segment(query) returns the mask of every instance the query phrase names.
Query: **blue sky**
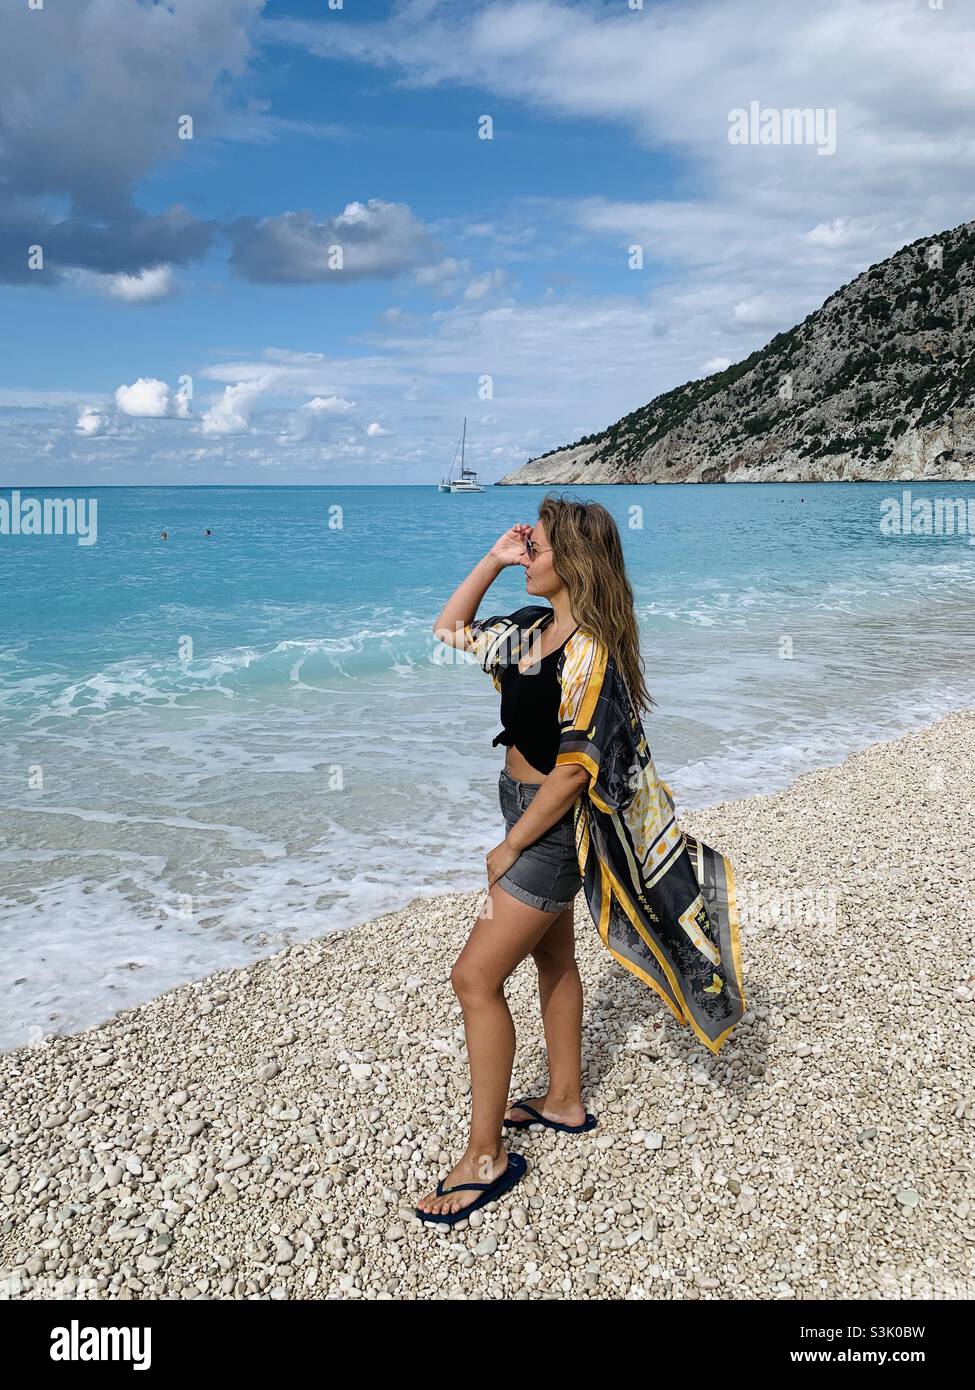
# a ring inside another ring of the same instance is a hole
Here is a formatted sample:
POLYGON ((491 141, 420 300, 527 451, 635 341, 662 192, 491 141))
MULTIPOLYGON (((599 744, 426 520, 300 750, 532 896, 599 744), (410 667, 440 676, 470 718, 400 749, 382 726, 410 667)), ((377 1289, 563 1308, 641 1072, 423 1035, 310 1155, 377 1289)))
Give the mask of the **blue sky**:
POLYGON ((969 6, 920 0, 811 0, 802 6, 765 0, 585 0, 346 0, 338 10, 319 0, 45 0, 40 11, 24 4, 0 16, 0 435, 3 484, 436 482, 467 414, 473 463, 490 482, 537 454, 600 428, 664 390, 738 360, 818 306, 835 288, 911 240, 973 218, 975 16, 969 6), (750 104, 834 112, 835 150, 804 143, 731 144, 729 114, 750 104), (27 269, 28 247, 43 247, 43 268, 27 269), (327 247, 342 245, 343 268, 328 268, 327 247), (492 117, 494 139, 477 138, 482 116, 492 117), (176 138, 183 116, 192 116, 193 139, 176 138), (643 267, 629 265, 632 245, 642 247, 643 267))

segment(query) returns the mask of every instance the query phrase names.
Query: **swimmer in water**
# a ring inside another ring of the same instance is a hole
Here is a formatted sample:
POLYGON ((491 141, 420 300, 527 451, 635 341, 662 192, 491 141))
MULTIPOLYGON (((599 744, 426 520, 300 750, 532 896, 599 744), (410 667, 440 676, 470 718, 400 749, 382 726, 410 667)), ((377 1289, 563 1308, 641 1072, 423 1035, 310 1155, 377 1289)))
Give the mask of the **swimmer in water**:
POLYGON ((164 540, 168 540, 168 534, 165 530, 160 533, 160 538, 164 540))
POLYGON ((212 536, 212 532, 210 528, 205 528, 204 533, 204 535, 208 536, 212 536))

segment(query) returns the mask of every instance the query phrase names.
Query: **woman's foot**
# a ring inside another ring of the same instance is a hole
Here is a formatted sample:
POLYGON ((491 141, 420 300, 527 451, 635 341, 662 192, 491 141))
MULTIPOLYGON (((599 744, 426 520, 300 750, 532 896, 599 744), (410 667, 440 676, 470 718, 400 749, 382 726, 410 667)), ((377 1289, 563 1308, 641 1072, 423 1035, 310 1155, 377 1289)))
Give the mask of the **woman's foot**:
MULTIPOLYGON (((525 1102, 547 1119, 559 1123, 570 1125, 580 1125, 586 1120, 586 1111, 581 1101, 552 1100, 546 1095, 538 1098, 528 1097, 525 1102)), ((519 1122, 527 1120, 537 1122, 534 1116, 530 1115, 520 1106, 512 1103, 506 1111, 505 1118, 519 1122)))
MULTIPOLYGON (((444 1189, 462 1183, 489 1183, 501 1176, 508 1166, 508 1151, 502 1147, 495 1155, 465 1154, 455 1167, 442 1180, 444 1189)), ((434 1214, 451 1214, 459 1211, 475 1202, 484 1190, 467 1190, 439 1195, 434 1191, 425 1195, 416 1205, 423 1211, 434 1214)))

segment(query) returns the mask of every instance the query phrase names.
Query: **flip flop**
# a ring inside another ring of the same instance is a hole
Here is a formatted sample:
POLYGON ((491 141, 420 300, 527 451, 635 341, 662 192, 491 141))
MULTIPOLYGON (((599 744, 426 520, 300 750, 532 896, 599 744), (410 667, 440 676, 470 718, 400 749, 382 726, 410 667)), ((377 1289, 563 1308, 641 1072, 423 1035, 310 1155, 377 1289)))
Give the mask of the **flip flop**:
POLYGON ((470 1213, 503 1195, 525 1175, 528 1165, 524 1155, 509 1150, 507 1168, 492 1183, 462 1183, 444 1189, 442 1178, 437 1184, 436 1195, 441 1196, 463 1190, 479 1190, 482 1194, 473 1202, 454 1213, 429 1213, 419 1207, 415 1208, 417 1216, 426 1221, 452 1225, 468 1217, 470 1213))
POLYGON ((513 1103, 507 1108, 522 1108, 536 1118, 529 1120, 518 1121, 509 1119, 503 1119, 503 1125, 507 1128, 519 1130, 527 1128, 534 1124, 540 1123, 544 1126, 554 1130, 569 1133, 582 1133, 593 1129, 598 1123, 597 1117, 587 1111, 585 1119, 581 1124, 573 1126, 547 1119, 522 1099, 513 1103))

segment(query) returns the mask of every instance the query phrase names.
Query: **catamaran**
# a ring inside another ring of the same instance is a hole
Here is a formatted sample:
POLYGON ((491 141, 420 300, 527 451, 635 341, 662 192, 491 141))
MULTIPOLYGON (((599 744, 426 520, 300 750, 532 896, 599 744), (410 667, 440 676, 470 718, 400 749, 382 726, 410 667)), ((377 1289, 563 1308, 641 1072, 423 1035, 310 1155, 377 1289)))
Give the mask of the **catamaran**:
POLYGON ((464 493, 483 492, 483 487, 479 484, 476 471, 466 468, 465 463, 466 428, 466 418, 465 416, 461 440, 455 449, 455 453, 447 476, 438 485, 438 492, 464 493), (456 478, 452 476, 459 452, 460 458, 460 473, 456 478))

